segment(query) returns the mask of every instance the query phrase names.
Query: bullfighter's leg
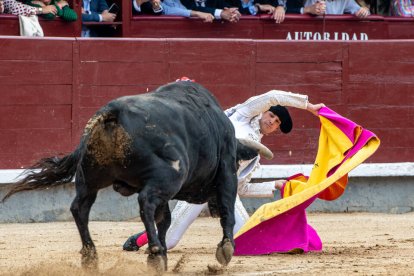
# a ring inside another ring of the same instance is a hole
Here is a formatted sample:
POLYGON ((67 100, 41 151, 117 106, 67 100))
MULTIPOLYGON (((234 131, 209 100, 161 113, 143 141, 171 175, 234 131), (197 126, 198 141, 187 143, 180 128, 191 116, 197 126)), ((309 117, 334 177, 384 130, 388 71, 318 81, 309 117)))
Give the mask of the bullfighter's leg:
POLYGON ((237 196, 237 192, 236 161, 229 159, 225 160, 221 160, 217 176, 217 203, 220 215, 220 222, 223 229, 223 239, 218 245, 216 253, 216 258, 220 264, 227 265, 230 261, 234 252, 234 248, 233 231, 235 223, 235 217, 234 213, 236 196, 237 196))
POLYGON ((249 217, 249 216, 240 199, 238 195, 237 194, 235 205, 235 225, 233 229, 233 234, 235 235, 246 222, 248 221, 249 217))
MULTIPOLYGON (((203 204, 194 204, 188 203, 184 201, 178 201, 174 208, 171 214, 171 224, 166 234, 166 245, 168 250, 173 248, 177 245, 188 228, 195 220, 199 215, 204 208, 206 207, 207 203, 203 204)), ((138 234, 132 236, 125 242, 124 246, 124 250, 131 251, 136 251, 147 243, 147 234, 145 231, 138 234)))
POLYGON ((208 203, 202 204, 191 204, 184 201, 178 201, 172 213, 172 221, 170 227, 167 232, 166 239, 167 248, 170 249, 175 247, 181 239, 185 232, 189 227, 196 219, 208 203))
MULTIPOLYGON (((158 208, 164 209, 163 205, 168 205, 168 200, 161 198, 158 191, 162 191, 162 189, 158 188, 154 185, 147 185, 139 194, 138 199, 139 203, 141 220, 143 221, 148 236, 149 248, 148 264, 154 268, 159 272, 167 270, 167 265, 166 261, 167 255, 166 248, 162 245, 157 233, 155 226, 155 222, 156 212, 158 208)), ((158 222, 158 224, 161 223, 162 227, 166 227, 168 229, 170 223, 168 223, 168 218, 166 223, 158 222)))
POLYGON ((88 191, 84 183, 80 181, 78 177, 75 181, 77 193, 75 198, 72 203, 70 209, 75 221, 82 240, 81 259, 82 267, 86 268, 97 269, 98 259, 95 246, 91 238, 90 233, 88 228, 89 216, 90 211, 92 206, 96 199, 97 193, 96 191, 88 191))

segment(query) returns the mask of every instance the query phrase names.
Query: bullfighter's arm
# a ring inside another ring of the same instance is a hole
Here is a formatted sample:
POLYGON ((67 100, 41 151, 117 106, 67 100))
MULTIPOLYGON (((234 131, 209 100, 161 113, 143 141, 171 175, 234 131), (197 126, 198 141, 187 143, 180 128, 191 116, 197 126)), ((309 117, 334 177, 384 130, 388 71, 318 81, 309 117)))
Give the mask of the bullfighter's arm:
POLYGON ((266 111, 272 106, 275 105, 289 106, 298 108, 302 109, 306 109, 308 104, 308 96, 294 93, 277 90, 271 90, 269 92, 249 98, 247 101, 225 111, 226 115, 229 116, 235 112, 239 113, 236 115, 250 119, 257 115, 266 111))
POLYGON ((240 161, 240 167, 238 171, 238 195, 241 197, 273 197, 273 193, 275 189, 275 183, 274 181, 258 183, 250 183, 251 178, 254 171, 260 166, 259 161, 259 156, 252 160, 244 161, 240 161))
POLYGON ((259 163, 257 163, 254 169, 250 171, 247 175, 243 177, 243 173, 239 174, 238 179, 238 195, 241 197, 259 197, 272 198, 274 195, 274 191, 276 190, 275 185, 275 181, 264 182, 258 183, 250 183, 251 178, 254 170, 258 167, 259 167, 259 163))
POLYGON ((253 197, 255 198, 260 197, 271 198, 274 196, 275 186, 275 181, 268 181, 270 182, 252 183, 247 182, 241 183, 239 183, 238 188, 238 195, 241 197, 253 197))

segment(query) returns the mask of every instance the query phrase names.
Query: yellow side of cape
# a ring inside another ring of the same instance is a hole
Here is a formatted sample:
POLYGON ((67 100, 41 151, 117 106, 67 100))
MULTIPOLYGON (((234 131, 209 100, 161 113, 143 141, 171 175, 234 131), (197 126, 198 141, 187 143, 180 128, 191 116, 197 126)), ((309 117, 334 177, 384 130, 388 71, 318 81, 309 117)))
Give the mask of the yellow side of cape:
MULTIPOLYGON (((346 152, 353 147, 353 142, 338 128, 330 121, 320 115, 321 125, 321 132, 319 138, 319 145, 316 160, 313 168, 308 180, 304 179, 297 179, 287 182, 284 189, 284 198, 274 202, 262 205, 239 231, 235 236, 236 238, 255 226, 265 221, 284 213, 308 200, 316 195, 322 195, 322 199, 336 199, 344 191, 347 181, 347 174, 364 161, 376 151, 380 143, 379 139, 375 136, 368 140, 366 144, 357 152, 351 157, 343 162, 346 152), (329 171, 339 165, 334 173, 327 177, 329 171), (330 190, 329 186, 337 186, 330 190)), ((357 127, 354 134, 357 140, 362 131, 361 127, 357 127)))

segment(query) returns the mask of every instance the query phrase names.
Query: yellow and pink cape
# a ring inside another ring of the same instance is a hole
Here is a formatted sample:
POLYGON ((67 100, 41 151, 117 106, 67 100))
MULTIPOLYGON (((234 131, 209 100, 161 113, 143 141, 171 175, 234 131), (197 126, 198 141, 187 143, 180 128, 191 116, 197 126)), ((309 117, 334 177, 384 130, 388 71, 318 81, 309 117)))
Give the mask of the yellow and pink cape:
POLYGON ((235 255, 252 255, 267 254, 277 252, 287 252, 297 249, 305 251, 322 250, 322 243, 316 231, 307 223, 306 214, 306 208, 317 198, 325 200, 335 200, 344 193, 348 180, 348 173, 364 161, 376 151, 379 146, 380 141, 375 134, 336 113, 325 106, 319 112, 321 127, 318 150, 313 168, 309 177, 300 174, 290 177, 281 190, 282 199, 261 206, 251 217, 235 236, 235 255))

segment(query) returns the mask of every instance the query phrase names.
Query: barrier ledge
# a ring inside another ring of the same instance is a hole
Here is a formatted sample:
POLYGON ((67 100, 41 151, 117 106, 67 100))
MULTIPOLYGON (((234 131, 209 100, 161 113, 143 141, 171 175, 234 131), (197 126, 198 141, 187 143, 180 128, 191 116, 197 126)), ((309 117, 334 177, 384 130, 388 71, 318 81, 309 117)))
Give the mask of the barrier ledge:
MULTIPOLYGON (((322 20, 333 21, 339 21, 343 20, 350 21, 383 21, 387 20, 392 21, 414 21, 414 19, 410 18, 392 17, 386 17, 379 15, 371 15, 366 18, 361 19, 353 15, 346 14, 344 15, 326 15, 325 17, 321 16, 316 16, 304 14, 286 14, 285 17, 286 23, 290 20, 299 21, 318 21, 322 20)), ((190 18, 179 16, 159 15, 161 16, 147 15, 133 15, 131 18, 132 21, 186 21, 190 20, 195 21, 202 21, 202 19, 196 18, 190 18)), ((263 14, 263 15, 254 16, 248 15, 243 15, 240 17, 240 21, 262 21, 260 20, 269 21, 274 21, 270 15, 263 14)), ((222 22, 218 20, 214 22, 222 22)))
MULTIPOLYGON (((402 163, 370 163, 362 164, 349 173, 349 177, 399 177, 414 176, 414 162, 404 162, 402 163)), ((286 178, 298 173, 302 173, 306 175, 310 174, 313 164, 295 164, 293 165, 263 165, 255 171, 252 177, 254 179, 286 178)), ((0 184, 9 184, 17 181, 22 177, 23 169, 5 169, 0 171, 0 184)))
MULTIPOLYGON (((414 176, 414 162, 403 162, 401 163, 366 163, 360 165, 349 173, 349 177, 395 177, 414 176)), ((286 178, 293 175, 298 173, 302 173, 305 175, 309 175, 311 171, 313 164, 304 164, 302 165, 263 165, 258 169, 254 173, 252 177, 257 179, 280 178, 286 178)))

